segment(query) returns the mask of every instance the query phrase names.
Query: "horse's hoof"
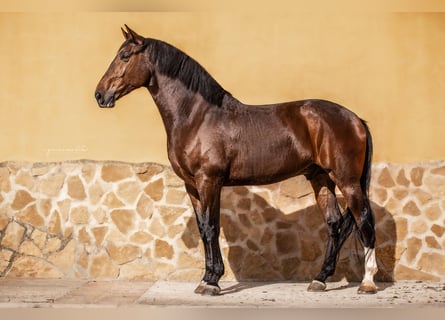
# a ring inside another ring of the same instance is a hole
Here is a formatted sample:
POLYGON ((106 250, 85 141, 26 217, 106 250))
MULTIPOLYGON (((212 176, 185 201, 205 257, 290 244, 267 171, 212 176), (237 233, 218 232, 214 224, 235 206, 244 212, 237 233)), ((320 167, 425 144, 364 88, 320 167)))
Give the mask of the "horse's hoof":
POLYGON ((201 293, 201 295, 214 296, 215 296, 219 295, 221 290, 219 286, 218 286, 207 284, 204 288, 204 289, 201 293))
POLYGON ((212 285, 202 281, 194 291, 197 294, 205 295, 210 296, 215 296, 219 295, 221 290, 219 286, 217 285, 212 285))
POLYGON ((207 282, 201 281, 199 285, 198 285, 194 291, 194 293, 198 294, 202 294, 202 292, 203 292, 206 285, 206 283, 207 282))
POLYGON ((317 280, 313 280, 307 289, 307 291, 314 292, 320 292, 325 291, 326 288, 326 284, 322 282, 317 280))
POLYGON ((357 293, 360 294, 376 294, 377 292, 377 286, 372 282, 362 282, 358 289, 357 293))

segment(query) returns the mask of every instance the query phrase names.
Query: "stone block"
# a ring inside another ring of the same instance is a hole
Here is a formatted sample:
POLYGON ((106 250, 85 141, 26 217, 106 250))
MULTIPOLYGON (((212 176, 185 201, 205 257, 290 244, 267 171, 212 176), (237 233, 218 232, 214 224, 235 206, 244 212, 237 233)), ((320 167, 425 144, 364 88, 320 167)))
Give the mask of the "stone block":
POLYGON ((142 254, 140 248, 136 246, 132 245, 124 245, 118 246, 113 243, 109 243, 107 246, 107 250, 111 259, 115 262, 120 265, 133 261, 138 258, 140 258, 142 254))
POLYGON ((415 234, 419 234, 417 235, 423 234, 428 230, 428 226, 423 219, 416 219, 415 221, 411 223, 410 231, 414 233, 415 234))
POLYGON ((178 257, 178 263, 176 264, 182 268, 195 268, 199 269, 203 267, 204 266, 204 262, 203 257, 192 255, 188 252, 179 252, 178 257))
POLYGON ((440 208, 438 203, 434 203, 425 209, 425 216, 431 221, 435 221, 439 219, 442 214, 442 212, 440 208))
POLYGON ((176 238, 179 233, 180 235, 182 230, 183 232, 184 228, 184 225, 182 224, 175 224, 177 225, 172 225, 168 227, 168 231, 167 233, 168 237, 172 239, 176 238))
POLYGON ((437 275, 444 275, 445 273, 445 255, 434 252, 424 252, 421 256, 418 263, 418 269, 419 269, 425 272, 431 273, 437 275))
POLYGON ((402 217, 395 217, 394 219, 396 226, 396 230, 397 240, 400 241, 404 240, 408 233, 408 221, 406 218, 402 217))
POLYGON ((406 204, 403 208, 403 213, 413 216, 419 216, 421 213, 417 205, 414 201, 410 201, 406 203, 406 204))
POLYGON ((147 218, 151 218, 153 214, 153 200, 146 195, 142 193, 137 204, 136 210, 140 217, 144 219, 147 218))
MULTIPOLYGON (((191 268, 189 269, 179 269, 173 271, 168 275, 167 280, 170 281, 196 281, 196 279, 200 279, 202 277, 203 273, 204 272, 202 268, 191 268)), ((222 279, 223 280, 228 279, 232 280, 237 278, 235 276, 231 276, 229 275, 230 269, 228 269, 222 279)))
POLYGON ((91 240, 91 238, 86 227, 82 227, 78 232, 77 241, 82 244, 89 245, 92 243, 91 240))
POLYGON ((20 172, 15 178, 15 183, 24 187, 29 190, 32 190, 34 187, 35 183, 33 178, 28 171, 20 171, 20 172))
POLYGON ((174 249, 169 243, 165 241, 160 239, 156 239, 155 241, 154 248, 154 256, 157 258, 161 258, 172 259, 174 254, 174 249))
POLYGON ((414 237, 407 240, 406 257, 407 262, 411 265, 416 259, 416 258, 422 247, 422 240, 414 237))
POLYGON ((89 216, 88 208, 85 206, 77 206, 79 207, 75 207, 71 208, 70 215, 70 220, 73 224, 77 225, 82 224, 88 224, 89 220, 89 216))
POLYGON ((413 192, 413 193, 418 200, 420 204, 421 205, 425 205, 431 201, 433 200, 433 198, 431 194, 420 189, 418 189, 413 192))
POLYGON ((185 191, 181 189, 168 189, 166 193, 166 202, 169 204, 176 205, 180 205, 183 203, 186 196, 187 195, 185 191))
POLYGON ((429 248, 438 249, 443 249, 442 247, 436 239, 436 237, 432 236, 428 236, 424 238, 427 245, 429 248))
POLYGON ((11 190, 10 179, 10 173, 7 167, 0 167, 0 192, 8 192, 11 190))
POLYGON ((9 217, 4 211, 0 210, 0 231, 4 229, 8 224, 10 221, 9 217))
POLYGON ((221 224, 223 232, 223 234, 228 243, 232 243, 236 242, 238 240, 242 240, 246 237, 245 236, 241 230, 238 223, 234 222, 228 215, 225 214, 221 216, 221 224))
POLYGON ((94 184, 89 187, 88 192, 88 197, 91 204, 96 205, 101 199, 105 192, 99 182, 96 181, 94 184))
POLYGON ((54 165, 52 164, 38 163, 36 163, 32 165, 31 172, 32 176, 36 177, 45 175, 46 174, 50 172, 50 170, 54 168, 54 165))
POLYGON ((24 208, 30 203, 35 201, 35 197, 34 199, 27 191, 23 190, 18 190, 15 195, 15 197, 11 205, 11 208, 14 210, 21 210, 24 208))
POLYGON ((91 212, 94 218, 98 223, 102 224, 108 221, 108 218, 104 209, 100 207, 91 212))
POLYGON ((62 241, 59 238, 55 237, 51 237, 49 238, 48 238, 45 246, 43 250, 42 250, 45 254, 49 253, 51 254, 60 250, 62 245, 62 241))
POLYGON ((395 183, 388 168, 386 166, 381 172, 378 178, 378 182, 382 187, 391 188, 395 186, 395 183))
POLYGON ((269 261, 261 256, 257 253, 252 252, 248 252, 245 256, 240 270, 238 274, 239 280, 264 280, 262 281, 271 280, 278 280, 282 279, 280 272, 274 269, 269 261))
POLYGON ((133 176, 133 173, 130 166, 125 164, 104 164, 102 168, 101 175, 102 179, 107 182, 114 182, 122 180, 129 178, 133 176))
POLYGON ((423 180, 426 191, 427 191, 431 194, 433 198, 438 199, 444 199, 445 197, 445 176, 439 175, 426 175, 423 180))
POLYGON ((143 164, 139 165, 136 165, 134 169, 137 177, 138 177, 140 181, 144 182, 148 182, 149 181, 155 176, 161 173, 165 170, 163 166, 156 164, 143 164))
POLYGON ((24 238, 24 233, 25 235, 26 229, 22 226, 14 221, 9 223, 3 236, 1 243, 2 247, 8 248, 14 251, 18 250, 18 249, 24 238))
POLYGON ((96 255, 91 258, 90 270, 89 271, 90 277, 98 279, 116 279, 119 274, 119 268, 115 265, 111 259, 106 253, 103 252, 96 255))
POLYGON ((43 217, 47 217, 50 215, 52 208, 52 200, 50 199, 38 199, 37 201, 37 205, 38 211, 43 217))
POLYGON ((74 266, 75 258, 75 248, 76 246, 75 241, 71 240, 59 251, 55 253, 48 258, 48 261, 54 265, 60 270, 64 272, 65 274, 69 275, 72 271, 72 267, 74 266))
POLYGON ((41 259, 36 257, 26 256, 20 256, 22 257, 17 257, 7 275, 7 276, 12 277, 20 277, 43 278, 63 278, 64 274, 56 267, 49 263, 41 259))
POLYGON ((167 206, 158 206, 162 220, 166 226, 172 225, 179 217, 183 216, 185 212, 187 210, 186 208, 167 206))
POLYGON ((134 203, 142 190, 140 184, 136 181, 126 181, 128 182, 123 182, 118 186, 117 195, 128 204, 130 205, 134 203))
POLYGON ((72 176, 70 177, 69 177, 67 182, 68 188, 68 195, 72 198, 76 200, 84 200, 86 197, 86 195, 83 183, 81 179, 77 176, 72 176))
POLYGON ((12 261, 11 260, 13 259, 12 254, 13 252, 9 250, 0 250, 0 273, 4 273, 12 261))
POLYGON ((144 190, 144 191, 149 197, 155 201, 159 201, 162 199, 164 192, 164 183, 162 178, 160 178, 155 181, 148 184, 144 190))
POLYGON ((51 197, 55 197, 58 195, 62 188, 65 180, 65 174, 61 173, 57 173, 53 175, 45 178, 42 178, 39 183, 38 189, 40 193, 46 196, 51 197))
POLYGON ((31 238, 33 242, 37 245, 40 250, 44 249, 46 242, 47 234, 35 228, 31 235, 31 238))
MULTIPOLYGON (((375 189, 372 193, 372 199, 376 201, 377 203, 382 204, 386 201, 388 197, 388 193, 386 189, 384 188, 375 188, 375 189)), ((406 192, 404 189, 402 192, 404 191, 406 194, 406 192)), ((397 195, 396 196, 397 198, 397 195)))
POLYGON ((60 234, 62 232, 61 221, 59 213, 56 209, 54 212, 53 212, 48 224, 48 233, 56 235, 60 234))
POLYGON ((80 163, 76 161, 70 161, 66 162, 63 162, 57 165, 60 166, 61 171, 67 174, 75 174, 75 173, 80 166, 80 163))
POLYGON ((295 276, 298 272, 298 266, 301 264, 299 259, 295 257, 291 257, 293 258, 289 258, 283 259, 283 260, 281 264, 281 272, 285 280, 291 280, 295 278, 295 276))
POLYGON ((265 207, 262 213, 263 218, 265 221, 267 223, 275 220, 278 215, 278 210, 272 207, 265 207))
POLYGON ((120 267, 119 279, 140 280, 155 280, 158 278, 154 271, 146 264, 139 261, 134 261, 124 265, 120 267))
POLYGON ((376 257, 379 271, 376 277, 376 281, 382 281, 389 282, 394 281, 394 270, 396 259, 396 249, 394 244, 389 244, 385 245, 380 245, 376 247, 376 257))
POLYGON ((38 228, 42 227, 46 224, 45 223, 44 219, 40 216, 38 212, 35 204, 29 206, 15 216, 20 221, 24 223, 26 223, 38 228))
POLYGON ((175 188, 178 187, 183 187, 184 185, 184 184, 183 180, 178 177, 171 169, 167 169, 166 171, 165 169, 165 178, 166 186, 175 188))
POLYGON ((404 169, 400 169, 396 179, 397 184, 402 185, 400 186, 408 187, 410 183, 410 181, 406 178, 405 171, 404 169))
POLYGON ((97 165, 94 163, 82 163, 81 166, 81 175, 87 183, 89 183, 94 179, 96 172, 97 165))
POLYGON ((98 227, 92 228, 92 232, 94 236, 96 244, 98 247, 102 246, 103 242, 108 231, 108 227, 104 226, 100 226, 98 227))
POLYGON ((436 276, 430 274, 417 269, 415 269, 405 266, 401 264, 398 264, 397 266, 396 264, 394 278, 396 281, 401 280, 408 280, 429 281, 439 281, 440 278, 436 276))
POLYGON ((431 173, 434 174, 445 176, 445 165, 443 166, 442 166, 435 168, 431 170, 431 173))
POLYGON ((162 279, 168 279, 169 275, 173 273, 176 269, 176 266, 170 263, 168 263, 164 261, 160 261, 157 259, 155 259, 150 262, 152 270, 156 270, 157 276, 162 279))
POLYGON ((59 201, 57 202, 57 206, 59 209, 59 213, 61 214, 61 218, 63 222, 68 221, 71 207, 71 200, 69 199, 65 199, 61 201, 59 201))
POLYGON ((276 247, 279 254, 295 254, 297 253, 298 245, 298 241, 297 237, 295 233, 291 231, 281 231, 283 232, 278 232, 276 235, 276 247))
POLYGON ((279 184, 280 193, 285 196, 298 199, 304 197, 308 195, 313 195, 314 192, 309 181, 303 176, 299 176, 285 180, 279 184))
POLYGON ((126 234, 127 234, 134 228, 135 224, 135 219, 134 212, 131 210, 121 209, 117 209, 112 211, 110 215, 112 220, 121 233, 126 234))
POLYGON ((110 192, 106 194, 103 201, 103 205, 111 209, 120 208, 125 206, 123 202, 120 200, 118 198, 113 192, 110 192))
POLYGON ((412 169, 410 173, 410 177, 412 182, 415 186, 421 186, 422 184, 423 177, 424 173, 424 168, 420 167, 416 167, 412 169))
POLYGON ((130 237, 130 241, 131 241, 138 244, 145 244, 149 243, 153 240, 153 236, 143 231, 137 231, 130 237))
POLYGON ((434 224, 433 226, 432 224, 431 230, 438 238, 442 237, 445 232, 445 227, 442 225, 434 224))
POLYGON ((300 245, 300 250, 299 255, 301 260, 306 261, 314 261, 321 257, 322 255, 322 250, 320 247, 320 243, 318 238, 311 237, 305 234, 301 234, 299 237, 300 245))
POLYGON ((89 261, 89 256, 87 252, 82 252, 77 260, 77 265, 81 267, 82 269, 86 270, 88 269, 89 261))

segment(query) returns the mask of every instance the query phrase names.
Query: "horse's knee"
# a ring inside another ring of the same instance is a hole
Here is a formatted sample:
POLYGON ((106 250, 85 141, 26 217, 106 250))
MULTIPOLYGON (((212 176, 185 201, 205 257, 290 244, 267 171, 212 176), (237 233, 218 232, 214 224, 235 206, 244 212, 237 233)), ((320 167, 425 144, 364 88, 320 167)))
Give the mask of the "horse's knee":
POLYGON ((333 238, 337 238, 339 235, 342 223, 342 221, 341 217, 333 217, 329 216, 326 222, 328 231, 328 233, 329 237, 333 238))

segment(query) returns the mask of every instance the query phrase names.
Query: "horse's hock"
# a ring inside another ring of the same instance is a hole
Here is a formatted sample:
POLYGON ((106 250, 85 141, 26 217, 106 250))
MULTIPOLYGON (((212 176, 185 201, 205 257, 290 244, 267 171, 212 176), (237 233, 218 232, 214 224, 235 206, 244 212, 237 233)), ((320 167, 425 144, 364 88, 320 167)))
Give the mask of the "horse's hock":
MULTIPOLYGON (((204 256, 191 206, 182 182, 169 167, 153 164, 134 164, 110 162, 77 161, 57 163, 29 163, 7 162, 0 164, 0 276, 48 278, 182 280, 199 281, 204 271, 204 256)), ((322 263, 327 235, 324 220, 315 204, 311 186, 302 176, 271 185, 229 188, 223 188, 221 204, 221 244, 226 269, 225 280, 311 280, 322 263)), ((376 278, 380 281, 403 280, 424 280, 445 281, 445 161, 400 165, 377 163, 373 168, 370 196, 376 218, 378 274, 376 278)), ((359 281, 363 272, 362 247, 354 232, 341 251, 336 273, 333 278, 359 281)))

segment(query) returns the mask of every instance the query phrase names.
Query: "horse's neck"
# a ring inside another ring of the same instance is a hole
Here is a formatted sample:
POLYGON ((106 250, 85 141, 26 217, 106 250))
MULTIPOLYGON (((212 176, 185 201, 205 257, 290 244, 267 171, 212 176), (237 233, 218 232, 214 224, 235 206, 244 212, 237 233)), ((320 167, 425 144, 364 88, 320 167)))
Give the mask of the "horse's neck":
POLYGON ((206 111, 207 105, 199 94, 193 93, 189 90, 178 80, 169 78, 163 75, 156 74, 156 86, 153 88, 148 88, 158 108, 166 130, 168 135, 173 130, 185 125, 190 122, 190 117, 196 116, 198 114, 206 111))

